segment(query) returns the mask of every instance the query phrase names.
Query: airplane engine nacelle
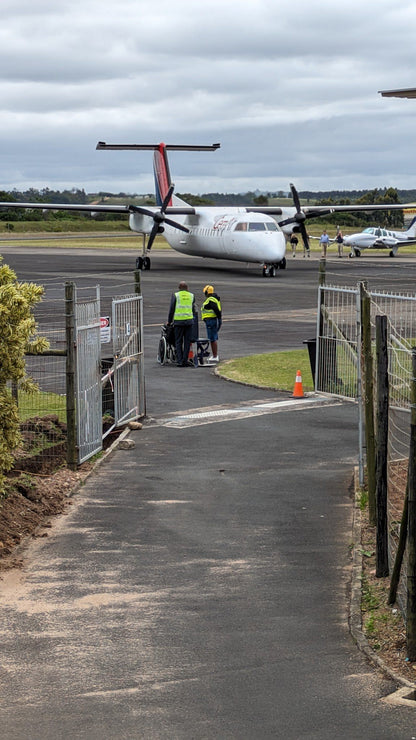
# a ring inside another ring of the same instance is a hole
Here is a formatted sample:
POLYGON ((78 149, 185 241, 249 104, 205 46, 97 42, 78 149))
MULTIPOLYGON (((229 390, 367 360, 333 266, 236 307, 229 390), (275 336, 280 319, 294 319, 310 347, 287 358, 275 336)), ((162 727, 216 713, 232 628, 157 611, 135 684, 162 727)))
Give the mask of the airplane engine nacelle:
POLYGON ((129 218, 129 226, 131 230, 137 232, 141 233, 150 234, 154 223, 153 218, 144 214, 136 213, 130 213, 129 218))

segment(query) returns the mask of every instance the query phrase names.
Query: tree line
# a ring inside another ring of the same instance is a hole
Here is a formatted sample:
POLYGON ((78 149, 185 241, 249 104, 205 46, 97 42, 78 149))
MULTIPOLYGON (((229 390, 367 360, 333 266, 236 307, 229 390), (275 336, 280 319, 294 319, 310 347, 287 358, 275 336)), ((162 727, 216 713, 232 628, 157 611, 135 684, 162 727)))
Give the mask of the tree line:
MULTIPOLYGON (((416 190, 401 190, 390 187, 363 191, 300 191, 299 196, 303 205, 366 205, 370 203, 386 204, 386 210, 376 212, 335 214, 325 218, 325 222, 332 222, 348 226, 358 226, 372 223, 390 228, 403 226, 404 220, 402 211, 388 211, 388 204, 416 201, 416 190)), ((23 191, 15 189, 8 191, 0 191, 0 199, 4 202, 39 202, 65 204, 97 204, 115 202, 124 202, 145 203, 149 206, 153 201, 147 196, 123 193, 113 194, 108 192, 86 193, 84 189, 53 190, 49 188, 38 189, 30 188, 23 191)), ((191 205, 202 206, 227 206, 274 205, 277 199, 283 206, 292 205, 291 196, 280 191, 264 193, 249 191, 245 193, 209 193, 198 195, 190 193, 176 194, 191 205)), ((2 208, 0 212, 0 220, 10 222, 69 218, 78 219, 92 217, 88 213, 65 211, 50 211, 2 208)), ((96 214, 98 220, 116 220, 125 218, 124 214, 96 214)))

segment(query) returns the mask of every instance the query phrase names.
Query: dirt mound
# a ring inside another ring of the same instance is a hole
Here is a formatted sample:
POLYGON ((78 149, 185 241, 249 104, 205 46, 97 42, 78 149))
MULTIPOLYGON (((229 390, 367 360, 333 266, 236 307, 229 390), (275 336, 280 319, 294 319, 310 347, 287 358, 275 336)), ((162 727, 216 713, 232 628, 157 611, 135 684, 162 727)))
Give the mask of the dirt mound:
POLYGON ((0 500, 0 570, 15 566, 18 562, 18 558, 14 556, 17 547, 29 536, 46 536, 46 529, 50 527, 50 517, 63 513, 71 503, 69 496, 87 475, 91 468, 91 463, 84 463, 77 472, 69 470, 66 465, 66 427, 55 414, 44 417, 34 417, 23 422, 20 427, 22 442, 14 452, 14 466, 7 476, 5 496, 0 500))

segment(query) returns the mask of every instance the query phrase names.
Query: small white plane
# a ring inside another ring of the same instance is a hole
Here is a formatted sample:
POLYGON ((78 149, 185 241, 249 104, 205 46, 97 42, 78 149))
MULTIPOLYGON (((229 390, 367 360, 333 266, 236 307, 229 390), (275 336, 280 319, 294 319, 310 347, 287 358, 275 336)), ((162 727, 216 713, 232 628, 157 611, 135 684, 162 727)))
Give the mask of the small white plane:
POLYGON ((167 242, 178 252, 199 257, 221 259, 261 265, 263 276, 273 277, 277 268, 284 269, 286 265, 286 240, 293 231, 300 232, 306 249, 309 250, 309 238, 305 223, 307 219, 327 215, 335 212, 404 209, 411 204, 340 206, 308 206, 302 208, 298 194, 294 185, 290 185, 294 206, 203 207, 190 205, 174 195, 174 186, 171 181, 167 151, 215 151, 221 144, 205 146, 153 144, 108 144, 98 141, 97 150, 154 150, 154 169, 157 207, 147 207, 132 205, 91 204, 85 205, 38 202, 29 203, 17 202, 0 202, 0 208, 16 208, 54 210, 73 210, 94 213, 124 213, 129 216, 129 225, 132 231, 143 234, 142 253, 136 260, 136 268, 147 270, 151 267, 149 253, 157 234, 164 233, 167 242))
POLYGON ((377 227, 368 227, 361 232, 350 235, 344 235, 343 240, 344 244, 350 248, 350 257, 357 257, 361 256, 361 251, 365 249, 390 249, 390 257, 396 257, 399 247, 403 246, 416 244, 416 216, 406 231, 395 231, 377 227))

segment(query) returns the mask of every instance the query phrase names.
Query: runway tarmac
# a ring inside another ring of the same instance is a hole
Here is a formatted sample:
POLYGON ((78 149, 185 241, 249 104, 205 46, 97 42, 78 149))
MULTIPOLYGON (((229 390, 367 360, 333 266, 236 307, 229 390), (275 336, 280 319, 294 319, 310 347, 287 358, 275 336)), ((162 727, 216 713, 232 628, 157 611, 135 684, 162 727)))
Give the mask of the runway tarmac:
MULTIPOLYGON (((223 302, 224 325, 219 338, 221 358, 299 347, 315 331, 318 259, 294 259, 275 279, 262 278, 257 268, 188 259, 170 252, 157 252, 153 259, 154 269, 141 277, 144 306, 147 404, 149 417, 143 431, 131 433, 136 447, 119 451, 102 465, 76 497, 70 514, 59 519, 47 539, 37 540, 28 551, 23 572, 9 575, 0 586, 2 650, 0 681, 0 719, 4 740, 79 738, 90 740, 152 738, 256 740, 260 738, 375 740, 409 739, 416 734, 414 709, 387 706, 382 699, 397 687, 365 660, 350 637, 347 621, 352 511, 351 484, 358 443, 356 406, 336 401, 288 405, 289 395, 221 381, 208 369, 161 367, 156 362, 157 339, 168 309, 170 294, 184 278, 198 296, 207 282, 214 285, 223 302)), ((59 304, 59 291, 67 278, 87 291, 100 282, 105 300, 116 290, 122 293, 132 288, 132 254, 61 251, 28 253, 14 249, 6 259, 22 278, 47 283, 52 308, 59 304)), ((414 280, 415 260, 366 258, 337 260, 328 258, 328 281, 344 286, 367 278, 373 287, 407 291, 414 280)))

